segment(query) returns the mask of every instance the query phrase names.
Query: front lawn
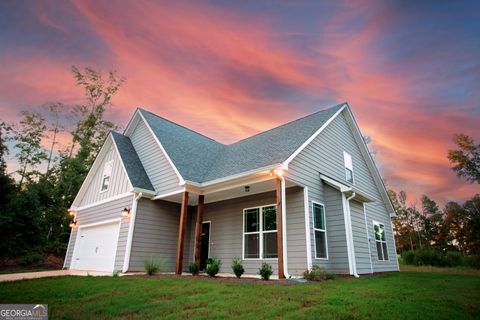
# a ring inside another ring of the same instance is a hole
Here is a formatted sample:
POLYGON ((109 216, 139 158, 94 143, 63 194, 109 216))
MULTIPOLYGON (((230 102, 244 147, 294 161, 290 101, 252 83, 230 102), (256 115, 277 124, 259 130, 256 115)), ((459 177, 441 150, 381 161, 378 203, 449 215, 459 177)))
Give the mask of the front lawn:
POLYGON ((20 281, 0 284, 0 303, 48 303, 51 319, 94 319, 111 318, 119 319, 154 318, 230 318, 234 317, 255 319, 284 317, 288 318, 357 319, 377 318, 382 319, 476 319, 480 319, 480 276, 426 273, 401 272, 357 279, 345 278, 317 283, 287 285, 246 284, 208 279, 181 278, 103 277, 62 277, 20 281))

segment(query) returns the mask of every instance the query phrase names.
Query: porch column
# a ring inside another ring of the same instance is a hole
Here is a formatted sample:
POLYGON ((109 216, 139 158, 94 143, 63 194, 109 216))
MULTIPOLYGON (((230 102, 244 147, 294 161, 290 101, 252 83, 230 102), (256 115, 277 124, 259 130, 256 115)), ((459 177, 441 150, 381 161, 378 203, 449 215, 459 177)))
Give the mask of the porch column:
POLYGON ((203 219, 204 203, 204 195, 199 195, 198 199, 198 203, 196 215, 195 242, 195 262, 199 267, 200 265, 201 248, 202 226, 203 219))
POLYGON ((279 279, 285 279, 284 268, 283 245, 283 230, 282 207, 283 198, 282 191, 282 177, 276 177, 276 198, 277 214, 276 218, 277 226, 277 242, 278 264, 278 275, 279 279))
POLYGON ((185 190, 182 195, 182 200, 180 216, 179 227, 177 247, 176 271, 177 276, 182 274, 183 260, 184 241, 187 216, 188 202, 189 193, 185 190))

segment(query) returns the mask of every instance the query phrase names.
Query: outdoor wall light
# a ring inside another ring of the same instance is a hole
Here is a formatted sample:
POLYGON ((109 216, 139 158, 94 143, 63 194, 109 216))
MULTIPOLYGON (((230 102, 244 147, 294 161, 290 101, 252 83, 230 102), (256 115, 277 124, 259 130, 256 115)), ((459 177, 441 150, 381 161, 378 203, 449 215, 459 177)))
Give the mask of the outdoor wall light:
POLYGON ((124 208, 121 212, 121 216, 124 217, 128 218, 129 216, 130 218, 130 208, 124 208))
POLYGON ((76 225, 76 221, 72 221, 69 225, 70 228, 74 228, 76 225))
POLYGON ((76 216, 76 212, 72 210, 68 211, 68 214, 73 217, 74 217, 76 216))
POLYGON ((245 186, 244 188, 245 192, 249 192, 250 190, 250 186, 245 186))

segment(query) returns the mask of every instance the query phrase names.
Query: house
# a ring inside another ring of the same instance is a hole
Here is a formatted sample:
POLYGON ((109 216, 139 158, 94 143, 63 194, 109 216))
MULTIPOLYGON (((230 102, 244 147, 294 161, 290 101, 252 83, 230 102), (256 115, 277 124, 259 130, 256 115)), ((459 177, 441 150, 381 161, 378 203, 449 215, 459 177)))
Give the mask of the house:
POLYGON ((136 110, 123 134, 110 132, 71 207, 74 218, 64 268, 104 271, 143 271, 143 261, 151 257, 162 257, 166 262, 166 270, 180 274, 195 260, 203 268, 208 257, 216 256, 223 261, 220 272, 231 273, 230 265, 233 257, 241 257, 247 274, 256 274, 262 262, 268 262, 280 278, 300 275, 314 264, 336 273, 355 275, 398 270, 391 218, 395 213, 380 175, 364 141, 349 105, 342 103, 229 145, 221 143, 142 109, 136 110))

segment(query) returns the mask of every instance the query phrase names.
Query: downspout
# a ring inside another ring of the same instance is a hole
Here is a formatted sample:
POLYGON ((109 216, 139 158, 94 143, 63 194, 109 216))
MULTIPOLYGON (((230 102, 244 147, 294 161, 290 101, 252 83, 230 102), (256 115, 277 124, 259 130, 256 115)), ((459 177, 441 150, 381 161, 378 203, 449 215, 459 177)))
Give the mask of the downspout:
POLYGON ((130 222, 127 241, 126 248, 126 250, 124 260, 124 264, 122 270, 124 273, 128 271, 129 264, 130 260, 131 249, 133 240, 133 233, 135 224, 138 201, 143 195, 142 191, 138 195, 134 196, 133 202, 131 210, 130 222))
POLYGON ((287 243, 287 238, 286 225, 287 227, 286 218, 286 198, 285 183, 285 179, 282 175, 281 178, 281 184, 282 202, 281 207, 282 205, 282 223, 283 229, 282 227, 283 243, 283 256, 284 274, 286 278, 287 279, 291 278, 290 277, 288 270, 287 243))
POLYGON ((354 191, 350 197, 346 198, 346 202, 348 214, 348 231, 350 235, 350 237, 349 237, 352 255, 353 265, 352 263, 353 275, 354 277, 359 278, 359 276, 357 272, 356 265, 353 240, 353 235, 351 223, 350 201, 352 199, 357 195, 354 191))

